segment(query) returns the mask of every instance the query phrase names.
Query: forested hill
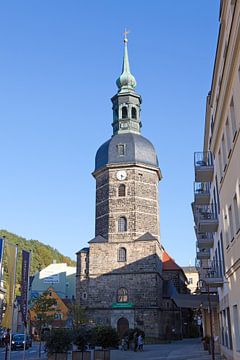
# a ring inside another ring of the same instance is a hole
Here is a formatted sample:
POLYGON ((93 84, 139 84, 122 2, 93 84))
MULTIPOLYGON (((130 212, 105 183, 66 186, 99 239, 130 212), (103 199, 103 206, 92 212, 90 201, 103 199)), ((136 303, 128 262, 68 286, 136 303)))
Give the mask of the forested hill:
MULTIPOLYGON (((28 240, 22 237, 16 235, 5 230, 0 230, 0 236, 5 238, 7 241, 13 244, 18 244, 18 250, 17 273, 17 279, 16 283, 20 285, 21 277, 21 261, 22 261, 21 257, 22 249, 24 249, 28 251, 31 250, 31 266, 30 271, 31 275, 40 270, 51 264, 54 260, 58 263, 66 263, 71 266, 75 266, 76 262, 65 256, 60 253, 59 251, 48 245, 46 245, 37 240, 28 240)), ((8 277, 6 266, 4 266, 5 274, 6 281, 8 277)))

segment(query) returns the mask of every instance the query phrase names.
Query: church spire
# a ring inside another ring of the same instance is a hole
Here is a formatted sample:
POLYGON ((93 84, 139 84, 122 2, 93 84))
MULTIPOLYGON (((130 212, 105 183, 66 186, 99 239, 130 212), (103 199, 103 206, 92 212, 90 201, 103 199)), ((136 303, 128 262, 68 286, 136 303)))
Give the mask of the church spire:
POLYGON ((128 54, 128 49, 127 45, 128 41, 127 34, 130 32, 126 30, 125 29, 124 36, 124 56, 123 60, 122 73, 118 79, 117 79, 116 83, 119 89, 119 92, 126 92, 133 91, 136 86, 136 81, 134 77, 131 73, 130 68, 128 54))
POLYGON ((128 50, 127 45, 128 41, 127 36, 128 33, 125 29, 124 36, 124 56, 123 60, 122 73, 116 82, 119 90, 117 94, 111 99, 113 104, 113 135, 121 134, 126 133, 131 133, 140 134, 141 125, 140 114, 141 97, 136 93, 134 89, 136 85, 136 81, 133 75, 131 74, 128 56, 128 50))

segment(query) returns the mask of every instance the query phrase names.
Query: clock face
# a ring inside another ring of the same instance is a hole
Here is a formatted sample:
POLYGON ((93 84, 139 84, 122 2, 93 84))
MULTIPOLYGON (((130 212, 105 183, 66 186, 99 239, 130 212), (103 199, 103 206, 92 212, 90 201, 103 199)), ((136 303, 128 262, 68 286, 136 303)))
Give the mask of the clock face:
POLYGON ((124 170, 119 170, 116 175, 118 180, 120 180, 121 181, 126 179, 127 175, 126 171, 124 170))

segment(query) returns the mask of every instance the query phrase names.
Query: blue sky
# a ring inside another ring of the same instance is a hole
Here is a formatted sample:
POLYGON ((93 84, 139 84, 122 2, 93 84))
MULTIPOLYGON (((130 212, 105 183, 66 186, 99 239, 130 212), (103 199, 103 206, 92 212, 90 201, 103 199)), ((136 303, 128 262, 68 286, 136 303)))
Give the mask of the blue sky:
POLYGON ((121 71, 123 52, 122 34, 126 26, 129 30, 129 53, 131 69, 138 83, 137 90, 143 98, 142 111, 142 134, 152 141, 157 151, 163 176, 160 186, 160 212, 161 242, 172 257, 181 265, 195 264, 195 240, 190 203, 193 199, 193 153, 202 149, 206 94, 210 90, 218 30, 219 0, 180 0, 166 1, 160 0, 142 1, 136 0, 120 2, 110 0, 92 1, 64 0, 18 1, 11 0, 0 3, 0 101, 1 171, 0 190, 1 194, 0 227, 30 239, 37 239, 58 249, 66 255, 75 258, 75 252, 85 245, 94 236, 95 214, 95 181, 91 174, 94 168, 94 158, 98 147, 112 135, 112 112, 110 99, 117 91, 115 82, 121 71))

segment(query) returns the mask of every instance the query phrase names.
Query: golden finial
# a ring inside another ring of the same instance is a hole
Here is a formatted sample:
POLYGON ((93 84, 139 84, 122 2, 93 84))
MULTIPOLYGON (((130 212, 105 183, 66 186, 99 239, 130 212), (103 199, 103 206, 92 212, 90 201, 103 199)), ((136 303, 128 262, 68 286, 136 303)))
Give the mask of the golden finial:
POLYGON ((127 43, 128 41, 127 35, 131 32, 125 28, 125 30, 123 34, 124 34, 124 42, 127 43))

